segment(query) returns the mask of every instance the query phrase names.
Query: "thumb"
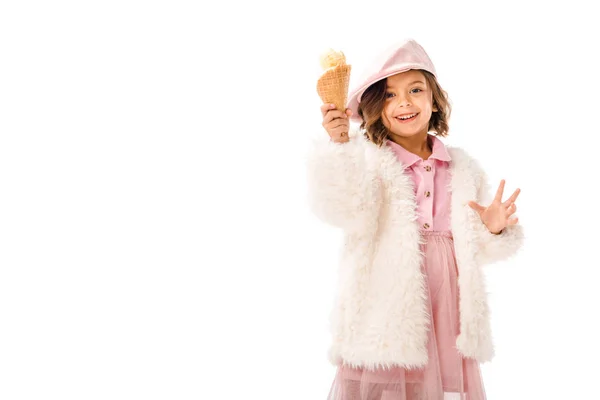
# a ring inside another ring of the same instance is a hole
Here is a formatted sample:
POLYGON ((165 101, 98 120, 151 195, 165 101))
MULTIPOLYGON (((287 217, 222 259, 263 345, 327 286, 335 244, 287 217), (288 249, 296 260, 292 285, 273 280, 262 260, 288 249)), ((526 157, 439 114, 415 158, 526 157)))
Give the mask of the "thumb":
POLYGON ((345 111, 348 116, 351 116, 353 113, 351 109, 347 108, 346 111, 345 111))
POLYGON ((482 206, 473 201, 469 201, 468 204, 471 208, 478 212, 480 212, 484 210, 486 208, 482 206))

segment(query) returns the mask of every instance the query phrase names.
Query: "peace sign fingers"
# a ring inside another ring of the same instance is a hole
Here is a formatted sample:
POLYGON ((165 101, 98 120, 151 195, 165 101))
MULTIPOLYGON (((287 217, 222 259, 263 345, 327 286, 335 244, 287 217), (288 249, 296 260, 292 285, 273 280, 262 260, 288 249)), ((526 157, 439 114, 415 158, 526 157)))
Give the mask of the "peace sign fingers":
POLYGON ((502 198, 505 186, 505 181, 506 180, 502 179, 497 190, 494 200, 496 202, 502 203, 504 207, 508 207, 509 206, 516 201, 517 198, 520 193, 520 188, 517 188, 510 197, 509 199, 508 199, 504 202, 502 202, 502 198))
POLYGON ((509 206, 516 201, 517 198, 520 193, 520 188, 517 188, 515 191, 507 201, 503 203, 505 206, 509 206))

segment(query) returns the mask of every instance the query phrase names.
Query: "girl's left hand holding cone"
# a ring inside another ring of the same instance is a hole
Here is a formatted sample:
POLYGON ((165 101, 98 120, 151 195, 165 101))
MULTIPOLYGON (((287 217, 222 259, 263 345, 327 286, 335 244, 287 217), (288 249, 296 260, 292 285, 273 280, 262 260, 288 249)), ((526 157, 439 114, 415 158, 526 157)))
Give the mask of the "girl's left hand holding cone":
POLYGON ((520 192, 518 187, 506 202, 502 202, 502 197, 506 180, 501 180, 495 198, 487 208, 473 201, 468 202, 469 206, 477 212, 483 222, 491 233, 496 234, 501 233, 503 229, 510 225, 518 224, 518 217, 508 218, 517 211, 515 202, 520 192))

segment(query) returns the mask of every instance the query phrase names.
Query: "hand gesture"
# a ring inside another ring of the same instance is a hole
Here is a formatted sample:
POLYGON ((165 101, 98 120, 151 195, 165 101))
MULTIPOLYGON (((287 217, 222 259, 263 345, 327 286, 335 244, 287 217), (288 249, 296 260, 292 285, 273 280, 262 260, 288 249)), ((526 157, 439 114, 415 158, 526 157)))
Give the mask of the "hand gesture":
POLYGON ((509 217, 516 212, 516 206, 514 203, 520 193, 520 189, 518 187, 506 202, 501 202, 505 184, 505 180, 502 179, 494 199, 488 207, 484 207, 473 201, 468 202, 470 207, 476 211, 484 224, 491 233, 498 234, 505 228, 510 225, 518 224, 518 217, 510 218, 509 217))
POLYGON ((335 109, 335 105, 331 104, 324 104, 320 107, 323 118, 323 122, 322 124, 333 141, 337 143, 344 143, 349 141, 348 133, 349 131, 349 122, 348 118, 353 112, 347 108, 345 113, 339 110, 335 109))

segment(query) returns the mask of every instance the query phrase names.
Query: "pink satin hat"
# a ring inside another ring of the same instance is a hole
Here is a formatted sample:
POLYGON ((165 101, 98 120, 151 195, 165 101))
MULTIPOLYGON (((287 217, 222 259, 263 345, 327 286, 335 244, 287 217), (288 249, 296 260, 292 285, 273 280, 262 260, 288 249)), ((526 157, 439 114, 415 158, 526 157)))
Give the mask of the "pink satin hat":
POLYGON ((370 85, 390 76, 413 69, 421 69, 429 72, 436 76, 435 68, 431 60, 423 48, 414 39, 406 39, 389 47, 379 55, 373 63, 364 71, 362 76, 350 92, 347 108, 351 109, 352 113, 351 120, 360 123, 362 120, 358 113, 358 108, 362 95, 370 85))

